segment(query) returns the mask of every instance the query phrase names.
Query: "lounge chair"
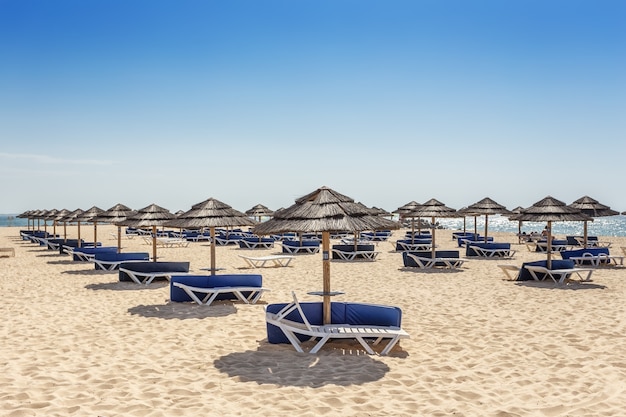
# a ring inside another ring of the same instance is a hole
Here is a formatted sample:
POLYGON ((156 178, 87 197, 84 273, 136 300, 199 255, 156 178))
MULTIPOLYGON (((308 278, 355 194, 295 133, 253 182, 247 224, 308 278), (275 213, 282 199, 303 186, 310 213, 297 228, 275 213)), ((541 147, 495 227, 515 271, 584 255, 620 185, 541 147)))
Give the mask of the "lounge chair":
POLYGON ((375 246, 372 244, 359 244, 355 245, 332 245, 332 259, 336 260, 353 261, 358 260, 375 261, 380 252, 375 250, 375 246))
POLYGON ((73 261, 84 262, 89 262, 93 260, 96 253, 106 253, 104 252, 113 253, 117 253, 117 247, 105 247, 99 246, 95 247, 91 246, 85 247, 75 247, 68 251, 68 255, 72 256, 73 261))
POLYGON ((309 239, 307 240, 286 240, 281 242, 282 250, 283 253, 294 254, 314 254, 319 252, 320 248, 320 241, 315 239, 309 239))
POLYGON ((275 240, 272 238, 263 237, 265 238, 255 237, 244 237, 238 241, 240 248, 245 249, 269 249, 274 247, 275 240))
POLYGON ((172 275, 170 281, 170 300, 174 302, 180 302, 193 301, 201 305, 210 305, 214 300, 237 299, 246 304, 255 304, 260 298, 265 291, 270 291, 266 288, 262 287, 262 276, 257 274, 235 274, 231 275, 172 275))
POLYGON ((319 339, 315 345, 310 349, 308 353, 316 353, 331 339, 356 339, 368 354, 376 354, 368 342, 373 340, 372 346, 377 346, 382 340, 389 340, 379 355, 387 355, 400 339, 408 338, 409 334, 401 328, 401 321, 402 313, 400 308, 390 306, 354 303, 331 302, 332 324, 322 324, 322 302, 306 303, 300 303, 292 291, 293 302, 286 304, 271 304, 266 307, 266 320, 269 343, 290 343, 299 352, 304 352, 303 341, 319 339))
POLYGON ((131 261, 129 262, 124 262, 119 265, 119 281, 131 281, 140 284, 148 285, 153 281, 157 279, 165 279, 169 280, 172 275, 189 272, 189 262, 143 262, 131 261))
POLYGON ((275 267, 286 267, 290 264, 291 260, 295 258, 293 255, 271 255, 259 257, 251 257, 242 255, 238 255, 243 259, 244 259, 249 267, 254 268, 260 268, 264 267, 267 263, 271 263, 275 267))
POLYGON ((112 271, 117 270, 121 263, 133 261, 149 261, 149 253, 145 252, 127 252, 123 253, 111 252, 104 252, 100 253, 96 253, 93 259, 95 270, 103 270, 112 271))
POLYGON ((578 276, 581 282, 590 281, 594 268, 577 268, 573 260, 551 260, 551 268, 547 268, 547 260, 541 260, 539 261, 529 262, 523 263, 521 267, 517 268, 517 274, 515 271, 516 267, 512 265, 498 265, 509 278, 516 281, 542 281, 549 278, 556 283, 561 284, 568 282, 574 275, 578 276))
POLYGON ((512 258, 517 251, 511 249, 510 243, 473 242, 471 243, 467 243, 466 250, 466 256, 469 257, 498 258, 512 258))
POLYGON ((623 265, 624 260, 624 256, 614 255, 610 255, 608 247, 587 247, 589 248, 561 251, 560 253, 563 259, 570 259, 578 266, 589 266, 594 267, 614 265, 623 265))
POLYGON ((436 267, 451 269, 461 268, 465 260, 459 258, 459 251, 451 250, 439 250, 435 252, 435 258, 432 257, 432 252, 430 251, 402 252, 404 266, 409 268, 430 269, 436 267))

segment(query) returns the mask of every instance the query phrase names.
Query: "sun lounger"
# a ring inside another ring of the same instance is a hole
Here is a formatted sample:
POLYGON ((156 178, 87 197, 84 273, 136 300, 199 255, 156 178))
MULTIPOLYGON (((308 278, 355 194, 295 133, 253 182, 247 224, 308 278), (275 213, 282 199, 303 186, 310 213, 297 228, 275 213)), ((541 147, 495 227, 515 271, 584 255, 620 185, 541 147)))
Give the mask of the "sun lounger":
POLYGON ((287 267, 290 263, 295 257, 290 255, 273 255, 258 257, 251 257, 242 255, 238 255, 243 259, 244 259, 249 267, 254 268, 260 268, 265 266, 269 262, 275 267, 287 267))
POLYGON ((320 240, 310 239, 308 240, 286 240, 281 243, 283 253, 294 254, 314 254, 319 252, 320 248, 320 240))
POLYGON ((96 253, 93 259, 95 270, 103 270, 112 271, 117 270, 122 263, 132 261, 136 262, 143 261, 149 261, 149 253, 145 252, 127 252, 123 253, 111 252, 104 252, 100 253, 96 253))
POLYGON ((408 267, 424 269, 430 269, 436 267, 451 269, 455 269, 459 268, 463 265, 464 260, 459 258, 459 251, 442 251, 435 251, 435 258, 432 258, 432 252, 428 251, 408 252, 402 252, 404 266, 408 267))
POLYGON ((474 256, 486 258, 512 258, 517 251, 511 249, 510 243, 494 243, 474 242, 467 244, 466 251, 466 256, 469 257, 474 256))
POLYGON ((177 302, 193 301, 201 305, 210 305, 214 300, 237 299, 246 304, 255 304, 260 298, 265 291, 269 291, 269 289, 262 287, 262 276, 255 274, 238 274, 234 275, 172 275, 170 281, 170 301, 177 302))
POLYGON ((623 265, 624 260, 624 256, 612 255, 609 252, 609 248, 605 247, 589 247, 587 248, 564 251, 560 252, 563 259, 569 259, 575 262, 576 266, 587 266, 596 267, 614 265, 623 265))
POLYGON ((332 245, 332 259, 336 260, 353 261, 357 260, 374 261, 380 252, 374 250, 375 246, 373 244, 357 245, 332 245))
POLYGON ((103 247, 99 246, 95 247, 91 246, 85 247, 74 247, 67 251, 68 255, 72 256, 73 261, 82 262, 89 262, 93 260, 96 253, 103 253, 107 252, 112 253, 117 253, 117 247, 103 247))
POLYGON ((415 239, 405 239, 397 240, 395 244, 395 251, 426 251, 432 249, 432 238, 417 238, 415 239))
MULTIPOLYGON (((513 280, 518 281, 542 281, 549 278, 556 283, 562 284, 567 282, 574 275, 578 276, 581 282, 590 281, 594 268, 584 268, 576 267, 574 261, 570 260, 551 260, 551 269, 547 269, 547 260, 531 262, 523 263, 521 267, 517 269, 517 274, 513 280)), ((509 278, 513 276, 515 267, 511 265, 498 265, 509 278)))
POLYGON ((269 249, 274 247, 274 239, 270 238, 249 237, 245 237, 237 241, 241 249, 269 249))
POLYGON ((291 343, 297 352, 305 352, 302 342, 309 340, 320 339, 308 352, 316 353, 331 339, 356 339, 368 354, 377 354, 367 341, 373 341, 372 347, 384 340, 388 340, 380 354, 387 355, 400 339, 408 338, 409 334, 401 328, 401 310, 397 307, 368 304, 331 302, 333 324, 322 324, 322 302, 306 303, 299 303, 296 294, 292 292, 293 300, 290 304, 269 304, 266 309, 266 320, 269 343, 291 343))
POLYGON ((140 284, 149 284, 156 279, 170 279, 172 274, 189 273, 189 262, 142 262, 132 261, 130 262, 124 262, 119 265, 119 281, 131 281, 140 284))
MULTIPOLYGON (((547 241, 543 240, 543 241, 530 242, 526 243, 528 249, 533 252, 543 252, 543 253, 547 252, 547 241)), ((563 251, 568 249, 572 245, 568 245, 567 240, 553 240, 551 246, 552 252, 558 252, 563 251)))

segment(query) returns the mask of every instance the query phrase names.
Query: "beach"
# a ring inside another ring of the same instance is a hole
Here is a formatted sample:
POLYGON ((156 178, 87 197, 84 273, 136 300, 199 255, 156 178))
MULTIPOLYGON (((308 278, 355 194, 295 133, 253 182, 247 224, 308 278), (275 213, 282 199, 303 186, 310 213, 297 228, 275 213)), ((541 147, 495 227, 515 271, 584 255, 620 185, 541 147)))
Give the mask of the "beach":
MULTIPOLYGON (((0 227, 0 247, 15 247, 15 257, 0 258, 0 283, 3 296, 0 353, 0 416, 330 416, 622 416, 626 411, 626 267, 603 267, 594 272, 592 282, 557 285, 551 282, 510 282, 497 265, 545 259, 546 254, 531 252, 512 233, 490 232, 498 242, 510 242, 517 253, 511 260, 468 259, 459 271, 418 271, 402 268, 402 257, 391 244, 404 235, 405 229, 394 231, 390 242, 378 242, 376 262, 331 262, 331 288, 346 293, 335 300, 394 305, 402 309, 402 326, 409 334, 387 356, 367 355, 356 341, 328 342, 318 354, 297 353, 290 344, 268 344, 264 309, 267 304, 288 302, 294 290, 301 301, 320 301, 319 297, 306 293, 322 289, 322 254, 298 255, 288 267, 249 269, 239 255, 260 256, 278 253, 281 249, 245 250, 234 246, 216 247, 216 263, 227 273, 262 273, 264 286, 270 289, 255 306, 222 300, 208 307, 189 303, 169 303, 169 284, 161 281, 145 286, 119 281, 117 272, 95 271, 92 263, 80 263, 19 238, 19 227, 0 227)), ((191 262, 190 272, 200 273, 211 262, 208 242, 191 242, 188 247, 158 248, 158 260, 191 262)), ((98 224, 98 238, 105 246, 116 246, 116 226, 98 224)), ((449 229, 437 230, 437 245, 442 249, 458 249, 449 229)), ((151 252, 151 247, 138 238, 122 240, 123 251, 151 252)), ((626 237, 601 237, 611 243, 611 253, 621 256, 626 237)), ((82 226, 81 238, 93 240, 93 226, 82 226)), ((76 225, 67 227, 68 237, 77 237, 76 225)))

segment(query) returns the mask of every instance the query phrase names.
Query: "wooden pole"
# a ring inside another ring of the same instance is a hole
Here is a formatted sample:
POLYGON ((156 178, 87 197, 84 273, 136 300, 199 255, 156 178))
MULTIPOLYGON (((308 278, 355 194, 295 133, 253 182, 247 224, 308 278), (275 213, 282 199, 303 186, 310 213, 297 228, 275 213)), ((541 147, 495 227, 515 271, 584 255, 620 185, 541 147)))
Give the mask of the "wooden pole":
POLYGON ((436 258, 436 249, 435 234, 436 236, 435 229, 435 217, 433 216, 431 220, 431 225, 432 231, 431 229, 432 242, 432 246, 431 250, 432 254, 432 259, 436 258))
POLYGON ((97 247, 97 221, 94 219, 93 223, 94 227, 94 247, 97 247))
POLYGON ((81 231, 80 225, 80 221, 77 221, 77 231, 78 239, 77 246, 80 247, 81 247, 81 236, 80 229, 81 231))
POLYGON ((157 262, 157 229, 156 225, 154 225, 152 226, 153 254, 153 262, 157 262))
POLYGON ((118 249, 117 252, 120 253, 121 253, 121 226, 117 226, 118 235, 117 238, 118 249))
POLYGON ((331 324, 331 299, 330 292, 331 288, 330 283, 330 232, 324 231, 322 234, 322 244, 323 266, 323 324, 331 324))
POLYGON ((588 223, 585 219, 584 224, 584 243, 583 247, 586 248, 588 247, 588 223))
POLYGON ((551 228, 552 222, 548 220, 547 227, 547 268, 551 270, 551 262, 552 242, 552 237, 551 228))
POLYGON ((215 227, 210 227, 210 238, 211 236, 210 254, 211 268, 210 275, 215 275, 216 269, 216 261, 215 263, 216 257, 216 252, 215 245, 216 247, 215 232, 215 227))
POLYGON ((484 242, 487 243, 488 239, 487 240, 488 226, 488 214, 486 214, 485 217, 485 230, 484 234, 485 234, 484 238, 484 242))

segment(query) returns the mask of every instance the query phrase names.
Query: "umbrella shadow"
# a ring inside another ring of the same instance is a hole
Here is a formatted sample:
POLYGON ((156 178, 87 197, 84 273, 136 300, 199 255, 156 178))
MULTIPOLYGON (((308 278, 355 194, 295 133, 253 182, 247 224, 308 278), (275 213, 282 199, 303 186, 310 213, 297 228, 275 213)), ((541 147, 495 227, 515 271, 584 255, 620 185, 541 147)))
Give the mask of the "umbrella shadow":
POLYGON ((61 271, 62 274, 77 275, 94 275, 98 276, 105 275, 110 275, 111 271, 97 270, 93 268, 92 269, 78 270, 61 271))
POLYGON ((326 344, 323 351, 314 355, 307 353, 299 353, 292 350, 290 345, 271 345, 266 342, 255 351, 236 352, 225 355, 214 361, 215 368, 233 378, 246 382, 284 386, 317 388, 329 385, 349 386, 354 385, 361 385, 380 380, 390 371, 389 366, 358 349, 345 349, 346 343, 339 343, 343 348, 332 348, 335 343, 331 341, 326 344))
POLYGON ((169 285, 169 283, 163 282, 153 282, 148 285, 143 285, 137 284, 133 282, 124 282, 116 281, 114 282, 107 282, 90 284, 85 286, 85 289, 96 290, 130 291, 147 290, 159 289, 165 287, 169 285))
POLYGON ((48 264, 53 265, 74 265, 78 264, 77 262, 70 259, 64 259, 66 260, 47 261, 48 264))
POLYGON ((416 274, 455 274, 464 272, 466 268, 457 268, 453 269, 447 268, 420 268, 406 267, 402 267, 397 269, 402 272, 416 274))
POLYGON ((189 303, 165 303, 167 304, 147 305, 140 305, 127 309, 131 315, 137 315, 148 318, 177 319, 181 320, 186 319, 201 319, 211 317, 224 317, 233 314, 237 314, 237 307, 231 303, 217 304, 211 304, 211 306, 201 305, 189 303))
POLYGON ((571 281, 565 284, 559 284, 549 281, 515 281, 515 285, 528 287, 541 289, 558 290, 593 290, 604 289, 608 288, 604 285, 592 283, 588 281, 584 282, 571 281))

